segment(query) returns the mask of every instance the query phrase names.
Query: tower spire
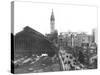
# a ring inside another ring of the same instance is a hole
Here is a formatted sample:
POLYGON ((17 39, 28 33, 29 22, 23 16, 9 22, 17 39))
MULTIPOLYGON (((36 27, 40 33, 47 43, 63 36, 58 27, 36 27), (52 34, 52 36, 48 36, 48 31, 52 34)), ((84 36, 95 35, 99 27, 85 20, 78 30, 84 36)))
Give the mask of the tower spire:
POLYGON ((55 19, 53 9, 52 10, 52 11, 50 19, 51 31, 51 33, 53 33, 55 29, 55 19))
POLYGON ((53 9, 52 10, 50 21, 51 19, 51 21, 55 21, 55 19, 53 9))

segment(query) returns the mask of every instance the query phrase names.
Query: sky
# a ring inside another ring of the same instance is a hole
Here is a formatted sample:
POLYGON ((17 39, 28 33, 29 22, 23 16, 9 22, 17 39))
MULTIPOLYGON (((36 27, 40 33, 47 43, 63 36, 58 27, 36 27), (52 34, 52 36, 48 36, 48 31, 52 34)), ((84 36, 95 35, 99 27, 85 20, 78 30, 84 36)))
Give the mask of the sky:
POLYGON ((92 29, 97 28, 97 9, 96 7, 86 6, 73 5, 57 4, 53 4, 49 3, 49 4, 44 3, 40 3, 26 2, 15 2, 14 15, 14 34, 16 34, 16 33, 21 31, 26 26, 28 26, 44 34, 49 33, 50 33, 50 18, 52 10, 52 8, 54 13, 55 19, 55 29, 59 30, 58 31, 58 33, 62 32, 66 32, 70 31, 75 32, 87 32, 85 33, 90 34, 92 33, 92 29))

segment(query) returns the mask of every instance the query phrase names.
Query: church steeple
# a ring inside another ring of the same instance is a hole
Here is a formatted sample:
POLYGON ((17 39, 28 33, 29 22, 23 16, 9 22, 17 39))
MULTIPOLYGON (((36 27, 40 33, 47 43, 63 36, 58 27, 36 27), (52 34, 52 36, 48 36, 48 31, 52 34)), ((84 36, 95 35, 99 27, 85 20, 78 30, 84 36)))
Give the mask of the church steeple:
POLYGON ((51 21, 55 21, 54 13, 53 12, 53 8, 52 10, 50 21, 51 19, 51 21))
POLYGON ((55 19, 53 9, 52 10, 52 11, 50 19, 51 31, 52 34, 55 30, 55 19))

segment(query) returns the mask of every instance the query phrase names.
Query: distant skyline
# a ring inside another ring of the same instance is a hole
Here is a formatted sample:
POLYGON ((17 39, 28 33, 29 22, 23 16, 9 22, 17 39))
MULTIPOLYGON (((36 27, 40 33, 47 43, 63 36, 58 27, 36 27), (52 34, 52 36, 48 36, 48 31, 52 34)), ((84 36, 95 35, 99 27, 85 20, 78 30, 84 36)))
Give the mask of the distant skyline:
POLYGON ((14 26, 15 27, 14 30, 15 33, 13 34, 17 34, 16 33, 21 31, 25 26, 29 26, 34 29, 44 34, 49 33, 50 33, 50 18, 52 10, 52 8, 54 13, 55 19, 55 29, 57 29, 59 34, 61 32, 66 32, 70 31, 75 32, 85 32, 89 34, 93 33, 92 32, 92 29, 97 28, 97 9, 96 7, 80 6, 69 5, 51 4, 39 3, 23 2, 15 2, 15 6, 14 11, 15 11, 14 20, 15 21, 14 26))

